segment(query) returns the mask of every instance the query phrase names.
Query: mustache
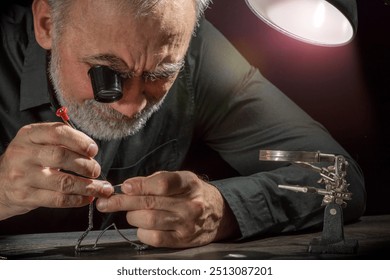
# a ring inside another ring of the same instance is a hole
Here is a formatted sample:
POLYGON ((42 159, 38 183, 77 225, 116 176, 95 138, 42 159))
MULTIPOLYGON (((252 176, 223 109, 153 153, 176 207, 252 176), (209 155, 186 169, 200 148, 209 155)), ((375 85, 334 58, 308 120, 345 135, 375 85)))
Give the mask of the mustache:
POLYGON ((90 99, 83 102, 84 106, 89 106, 92 110, 96 110, 98 114, 99 113, 103 113, 103 115, 109 117, 107 118, 128 122, 133 121, 138 119, 142 117, 146 111, 147 112, 152 107, 157 105, 161 103, 161 99, 152 98, 145 95, 146 99, 146 106, 140 111, 136 113, 132 116, 130 117, 121 113, 118 111, 114 109, 107 103, 102 103, 97 101, 93 99, 90 99))

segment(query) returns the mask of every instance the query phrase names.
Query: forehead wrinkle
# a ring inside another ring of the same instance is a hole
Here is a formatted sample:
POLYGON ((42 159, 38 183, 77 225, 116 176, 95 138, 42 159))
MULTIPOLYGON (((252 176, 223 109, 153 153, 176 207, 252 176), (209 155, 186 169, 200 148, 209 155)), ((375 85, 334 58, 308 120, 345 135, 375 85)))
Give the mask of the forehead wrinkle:
POLYGON ((91 55, 86 57, 85 60, 89 61, 90 60, 94 60, 105 61, 113 63, 122 64, 126 64, 122 59, 114 55, 108 54, 98 54, 94 55, 91 55))
MULTIPOLYGON (((186 5, 181 5, 182 1, 162 1, 151 9, 148 17, 134 17, 130 12, 132 11, 131 6, 124 6, 120 8, 117 6, 109 4, 111 1, 101 1, 102 5, 92 5, 96 0, 88 0, 84 1, 77 1, 81 5, 74 5, 73 12, 77 14, 79 20, 76 26, 83 29, 77 34, 82 34, 89 48, 102 53, 95 56, 88 57, 94 61, 113 64, 124 70, 131 70, 138 75, 146 70, 151 71, 155 69, 160 69, 158 66, 162 61, 175 62, 183 56, 188 46, 196 20, 186 20, 194 17, 194 12, 185 13, 185 8, 189 5, 193 5, 192 1, 183 0, 186 5), (129 28, 117 28, 117 26, 123 26, 124 21, 129 28), (106 42, 115 42, 115 45, 111 45, 106 42), (135 38, 132 40, 126 40, 123 38, 135 38), (90 32, 91 28, 97 32, 90 32)), ((87 46, 83 54, 87 54, 87 46)))

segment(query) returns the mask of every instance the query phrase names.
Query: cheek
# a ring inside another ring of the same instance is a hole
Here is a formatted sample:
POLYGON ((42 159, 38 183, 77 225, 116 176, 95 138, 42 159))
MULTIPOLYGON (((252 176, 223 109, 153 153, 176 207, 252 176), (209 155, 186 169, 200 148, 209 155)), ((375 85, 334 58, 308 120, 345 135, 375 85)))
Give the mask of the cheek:
POLYGON ((69 98, 77 102, 81 102, 87 99, 93 99, 93 94, 90 79, 87 73, 88 69, 83 65, 69 63, 65 63, 62 68, 62 70, 60 73, 60 79, 62 79, 62 85, 63 93, 69 98))
POLYGON ((156 99, 161 99, 169 90, 172 86, 174 82, 174 78, 173 80, 165 81, 161 81, 149 82, 145 83, 145 92, 149 95, 156 99))
POLYGON ((79 103, 87 99, 93 98, 92 88, 89 77, 87 73, 89 69, 86 64, 82 63, 76 58, 80 56, 77 52, 74 52, 74 48, 67 45, 60 45, 63 46, 58 49, 58 56, 60 57, 59 74, 58 78, 61 82, 62 94, 71 100, 79 103))

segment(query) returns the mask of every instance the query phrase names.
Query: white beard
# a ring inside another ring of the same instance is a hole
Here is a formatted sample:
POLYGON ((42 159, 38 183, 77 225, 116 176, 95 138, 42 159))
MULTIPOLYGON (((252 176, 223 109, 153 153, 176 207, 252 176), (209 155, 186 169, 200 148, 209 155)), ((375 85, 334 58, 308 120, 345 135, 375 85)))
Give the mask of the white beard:
POLYGON ((55 48, 53 47, 51 55, 51 59, 49 67, 49 75, 57 98, 61 106, 67 107, 69 116, 74 124, 82 131, 93 138, 100 140, 111 140, 118 139, 133 135, 140 131, 144 126, 153 113, 159 110, 164 100, 166 95, 161 99, 157 101, 153 100, 147 100, 147 105, 143 110, 132 117, 128 117, 111 108, 108 104, 100 103, 92 99, 87 100, 80 104, 71 99, 64 94, 59 73, 60 60, 55 48))

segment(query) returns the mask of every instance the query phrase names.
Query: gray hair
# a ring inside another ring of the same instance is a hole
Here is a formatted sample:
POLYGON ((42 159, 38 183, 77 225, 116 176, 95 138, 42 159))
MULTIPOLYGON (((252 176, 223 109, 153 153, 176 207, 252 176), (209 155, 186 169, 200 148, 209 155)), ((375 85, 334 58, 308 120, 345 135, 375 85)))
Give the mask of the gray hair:
MULTIPOLYGON (((55 23, 55 27, 56 31, 61 32, 62 28, 65 24, 67 12, 73 0, 47 0, 52 10, 53 15, 55 23)), ((117 3, 120 5, 126 4, 132 6, 136 12, 136 15, 147 15, 153 7, 163 0, 124 0, 117 3)), ((204 14, 204 12, 208 7, 213 0, 191 0, 195 2, 195 6, 196 10, 197 20, 204 14)), ((173 1, 169 0, 167 1, 173 1)))

